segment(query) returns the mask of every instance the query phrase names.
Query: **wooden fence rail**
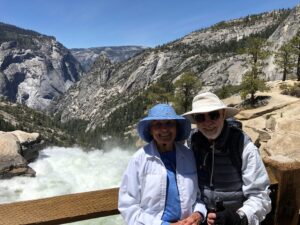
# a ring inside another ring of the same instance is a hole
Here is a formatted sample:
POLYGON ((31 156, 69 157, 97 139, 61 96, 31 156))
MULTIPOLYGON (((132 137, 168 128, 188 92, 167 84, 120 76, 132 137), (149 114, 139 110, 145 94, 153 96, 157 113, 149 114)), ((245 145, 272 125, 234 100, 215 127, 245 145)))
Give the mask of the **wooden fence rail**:
MULTIPOLYGON (((4 204, 0 204, 0 225, 50 225, 74 222, 89 219, 114 215, 119 214, 117 207, 118 197, 118 188, 104 190, 80 193, 28 201, 4 204)), ((271 183, 270 187, 273 209, 266 219, 261 225, 300 225, 299 208, 300 210, 300 168, 291 170, 270 166, 267 168, 271 183)))
POLYGON ((49 225, 67 223, 83 220, 119 214, 117 209, 118 193, 118 187, 113 189, 108 189, 104 190, 73 194, 28 201, 4 204, 0 204, 0 225, 29 225, 33 224, 38 225, 49 225))

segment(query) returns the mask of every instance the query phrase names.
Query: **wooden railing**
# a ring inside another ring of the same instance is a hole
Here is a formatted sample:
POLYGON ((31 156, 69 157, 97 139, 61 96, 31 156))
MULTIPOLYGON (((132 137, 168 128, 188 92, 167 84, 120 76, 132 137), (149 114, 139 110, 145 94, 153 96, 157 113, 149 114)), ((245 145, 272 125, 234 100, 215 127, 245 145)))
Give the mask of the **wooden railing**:
POLYGON ((31 224, 40 225, 49 225, 66 223, 106 216, 114 215, 119 213, 117 209, 118 187, 113 189, 109 189, 98 191, 89 192, 73 194, 28 201, 5 204, 0 205, 0 225, 27 225, 31 224))
MULTIPOLYGON (((0 225, 49 225, 67 223, 107 216, 119 214, 117 207, 118 197, 118 188, 104 190, 66 195, 36 200, 4 204, 0 205, 0 225)), ((300 169, 288 170, 271 166, 267 168, 271 183, 270 189, 273 209, 266 219, 261 225, 300 225, 299 215, 300 201, 300 169)))

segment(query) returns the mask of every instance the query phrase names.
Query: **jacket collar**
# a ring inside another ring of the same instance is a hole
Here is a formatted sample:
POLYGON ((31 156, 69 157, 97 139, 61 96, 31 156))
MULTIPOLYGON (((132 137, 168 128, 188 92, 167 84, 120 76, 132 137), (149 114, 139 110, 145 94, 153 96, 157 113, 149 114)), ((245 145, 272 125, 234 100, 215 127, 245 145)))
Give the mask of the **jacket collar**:
MULTIPOLYGON (((150 143, 145 146, 144 145, 144 149, 146 153, 147 157, 155 157, 160 158, 160 155, 156 145, 154 141, 152 140, 150 143)), ((180 143, 175 142, 176 155, 181 156, 179 157, 183 157, 184 156, 183 152, 178 149, 180 149, 179 144, 180 143)))
MULTIPOLYGON (((215 150, 223 151, 226 144, 227 138, 228 140, 229 131, 229 127, 227 121, 224 121, 223 129, 222 130, 220 134, 214 142, 215 150)), ((205 136, 198 130, 199 139, 197 143, 199 143, 202 147, 206 148, 210 148, 211 144, 205 136)))

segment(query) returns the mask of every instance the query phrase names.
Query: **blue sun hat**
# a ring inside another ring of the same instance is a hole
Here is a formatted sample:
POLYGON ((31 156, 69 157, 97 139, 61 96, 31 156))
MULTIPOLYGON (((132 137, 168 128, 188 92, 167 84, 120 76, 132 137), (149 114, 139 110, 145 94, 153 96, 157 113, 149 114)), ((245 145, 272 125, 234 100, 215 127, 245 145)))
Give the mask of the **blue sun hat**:
POLYGON ((137 128, 140 138, 147 142, 151 142, 153 138, 151 134, 150 133, 150 125, 151 121, 156 120, 176 120, 178 125, 177 128, 177 134, 175 140, 176 141, 182 141, 188 138, 191 130, 191 125, 190 121, 183 117, 179 115, 178 116, 173 108, 173 107, 167 104, 158 104, 154 106, 148 111, 148 116, 139 121, 137 128))

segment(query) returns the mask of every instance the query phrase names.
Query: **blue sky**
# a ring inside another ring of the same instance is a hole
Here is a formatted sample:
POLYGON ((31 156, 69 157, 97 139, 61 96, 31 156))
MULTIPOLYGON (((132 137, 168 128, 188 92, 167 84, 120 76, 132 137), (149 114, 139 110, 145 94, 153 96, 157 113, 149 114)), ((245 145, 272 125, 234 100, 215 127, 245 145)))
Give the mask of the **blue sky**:
POLYGON ((193 31, 209 26, 221 21, 242 17, 252 14, 284 8, 291 8, 300 3, 300 0, 0 0, 1 11, 0 16, 0 22, 8 23, 19 27, 36 31, 40 33, 53 36, 67 48, 82 48, 108 46, 137 45, 152 47, 166 43, 182 37, 193 31))

